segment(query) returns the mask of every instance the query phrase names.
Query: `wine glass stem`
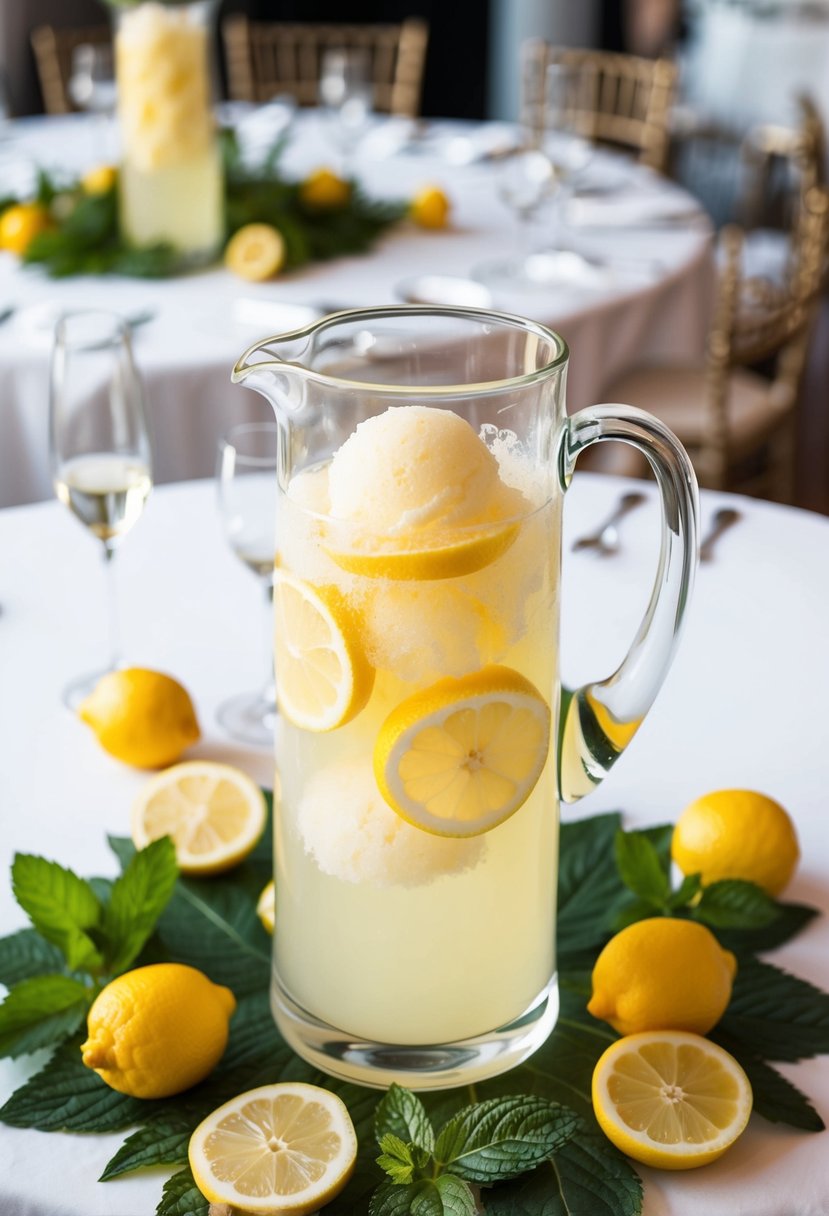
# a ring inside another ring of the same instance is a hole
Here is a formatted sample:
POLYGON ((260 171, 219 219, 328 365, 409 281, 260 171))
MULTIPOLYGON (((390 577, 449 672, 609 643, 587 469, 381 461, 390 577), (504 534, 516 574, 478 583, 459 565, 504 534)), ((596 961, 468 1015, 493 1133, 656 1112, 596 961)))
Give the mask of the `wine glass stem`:
POLYGON ((108 608, 109 642, 110 651, 109 670, 116 670, 120 664, 121 660, 120 638, 117 595, 114 567, 115 546, 109 541, 104 541, 104 556, 105 574, 107 585, 106 595, 108 608))
POLYGON ((276 690, 274 664, 274 641, 273 637, 274 629, 273 582, 273 576, 269 575, 264 583, 265 599, 265 622, 266 626, 265 637, 265 663, 268 677, 261 693, 262 700, 275 706, 276 702, 276 690))

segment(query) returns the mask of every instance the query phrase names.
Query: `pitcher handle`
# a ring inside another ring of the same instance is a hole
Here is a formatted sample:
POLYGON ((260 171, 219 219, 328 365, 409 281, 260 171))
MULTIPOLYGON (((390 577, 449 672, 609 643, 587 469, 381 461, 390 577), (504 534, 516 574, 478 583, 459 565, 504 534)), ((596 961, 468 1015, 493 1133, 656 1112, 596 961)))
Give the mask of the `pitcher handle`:
POLYGON ((661 496, 662 512, 661 546, 655 582, 645 615, 626 657, 612 676, 572 692, 562 690, 559 743, 559 787, 562 800, 573 803, 600 783, 630 741, 653 702, 671 664, 687 610, 698 558, 697 524, 698 502, 697 482, 690 460, 674 434, 655 417, 637 408, 614 404, 589 407, 568 418, 559 451, 559 472, 563 489, 569 486, 579 453, 594 443, 612 440, 627 442, 643 452, 655 474, 661 496))

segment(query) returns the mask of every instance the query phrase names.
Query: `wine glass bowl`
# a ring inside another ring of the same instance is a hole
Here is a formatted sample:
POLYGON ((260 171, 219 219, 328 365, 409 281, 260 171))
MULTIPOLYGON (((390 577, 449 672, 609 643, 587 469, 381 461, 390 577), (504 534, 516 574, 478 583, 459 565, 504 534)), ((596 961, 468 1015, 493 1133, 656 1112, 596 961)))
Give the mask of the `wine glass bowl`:
POLYGON ((152 456, 143 386, 134 362, 128 323, 117 314, 101 310, 82 310, 66 313, 57 321, 50 373, 49 414, 49 439, 52 479, 57 497, 101 543, 107 572, 110 627, 110 662, 104 670, 74 680, 64 692, 64 702, 72 709, 92 690, 101 675, 120 666, 117 611, 112 563, 116 548, 139 519, 152 486, 152 456))
POLYGON ((222 703, 216 713, 219 723, 231 737, 256 746, 272 747, 276 713, 275 684, 273 674, 273 590, 275 562, 277 485, 276 481, 277 427, 275 423, 246 423, 233 427, 219 441, 217 476, 218 502, 226 538, 235 555, 256 577, 264 593, 266 616, 266 682, 258 692, 239 694, 222 703))
POLYGON ((371 82, 369 56, 364 48, 329 48, 322 54, 319 83, 320 101, 329 115, 332 134, 346 162, 354 155, 357 147, 367 132, 373 112, 373 86, 371 82))

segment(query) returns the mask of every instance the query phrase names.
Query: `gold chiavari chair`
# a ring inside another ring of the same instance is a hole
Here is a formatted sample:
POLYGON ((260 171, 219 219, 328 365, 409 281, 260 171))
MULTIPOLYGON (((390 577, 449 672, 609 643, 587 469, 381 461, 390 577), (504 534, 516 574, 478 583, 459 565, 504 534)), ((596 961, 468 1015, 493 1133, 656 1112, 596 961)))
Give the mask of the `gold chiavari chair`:
POLYGON ((561 64, 572 78, 562 117, 566 128, 590 141, 612 145, 635 152, 640 162, 663 172, 668 158, 670 113, 676 87, 677 69, 670 60, 644 58, 625 54, 553 46, 541 40, 531 40, 524 44, 522 55, 522 119, 529 130, 542 130, 545 122, 545 88, 548 67, 561 64))
MULTIPOLYGON (((605 399, 634 404, 660 417, 678 436, 690 454, 702 487, 739 490, 786 502, 793 500, 797 401, 810 334, 819 299, 829 240, 829 190, 813 186, 803 197, 793 237, 792 256, 786 280, 780 287, 765 279, 742 277, 742 231, 734 226, 722 230, 725 261, 720 274, 716 306, 704 362, 697 366, 657 365, 635 369, 607 388, 605 399)), ((602 465, 604 471, 638 473, 619 444, 602 465)))
POLYGON ((69 84, 72 68, 72 56, 75 49, 83 44, 104 45, 111 43, 111 31, 108 25, 87 27, 59 28, 49 25, 41 25, 31 32, 31 41, 45 109, 48 114, 66 114, 76 110, 69 95, 69 84))
POLYGON ((374 88, 374 108, 381 112, 412 117, 418 116, 429 25, 414 17, 395 25, 316 25, 254 22, 236 13, 225 19, 222 28, 230 98, 262 103, 280 92, 292 94, 300 105, 317 105, 319 100, 318 89, 322 56, 327 49, 361 49, 367 55, 374 88))
POLYGON ((740 222, 745 227, 754 229, 777 219, 785 227, 789 227, 799 207, 799 201, 812 187, 826 184, 826 129, 818 108, 808 94, 802 94, 797 99, 799 121, 796 128, 764 123, 750 130, 743 141, 742 156, 747 184, 741 206, 740 222), (775 174, 779 180, 775 198, 775 174))

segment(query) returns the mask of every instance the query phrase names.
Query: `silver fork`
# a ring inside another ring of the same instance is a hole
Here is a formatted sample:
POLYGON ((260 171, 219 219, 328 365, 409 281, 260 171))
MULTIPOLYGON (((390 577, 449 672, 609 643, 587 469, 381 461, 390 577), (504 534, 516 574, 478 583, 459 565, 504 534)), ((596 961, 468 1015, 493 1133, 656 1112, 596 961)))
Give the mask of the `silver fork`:
POLYGON ((639 492, 629 492, 622 496, 616 508, 610 517, 593 532, 577 539, 572 546, 573 551, 588 549, 595 549, 601 556, 610 556, 618 552, 620 545, 618 525, 624 517, 647 500, 647 496, 639 492))

